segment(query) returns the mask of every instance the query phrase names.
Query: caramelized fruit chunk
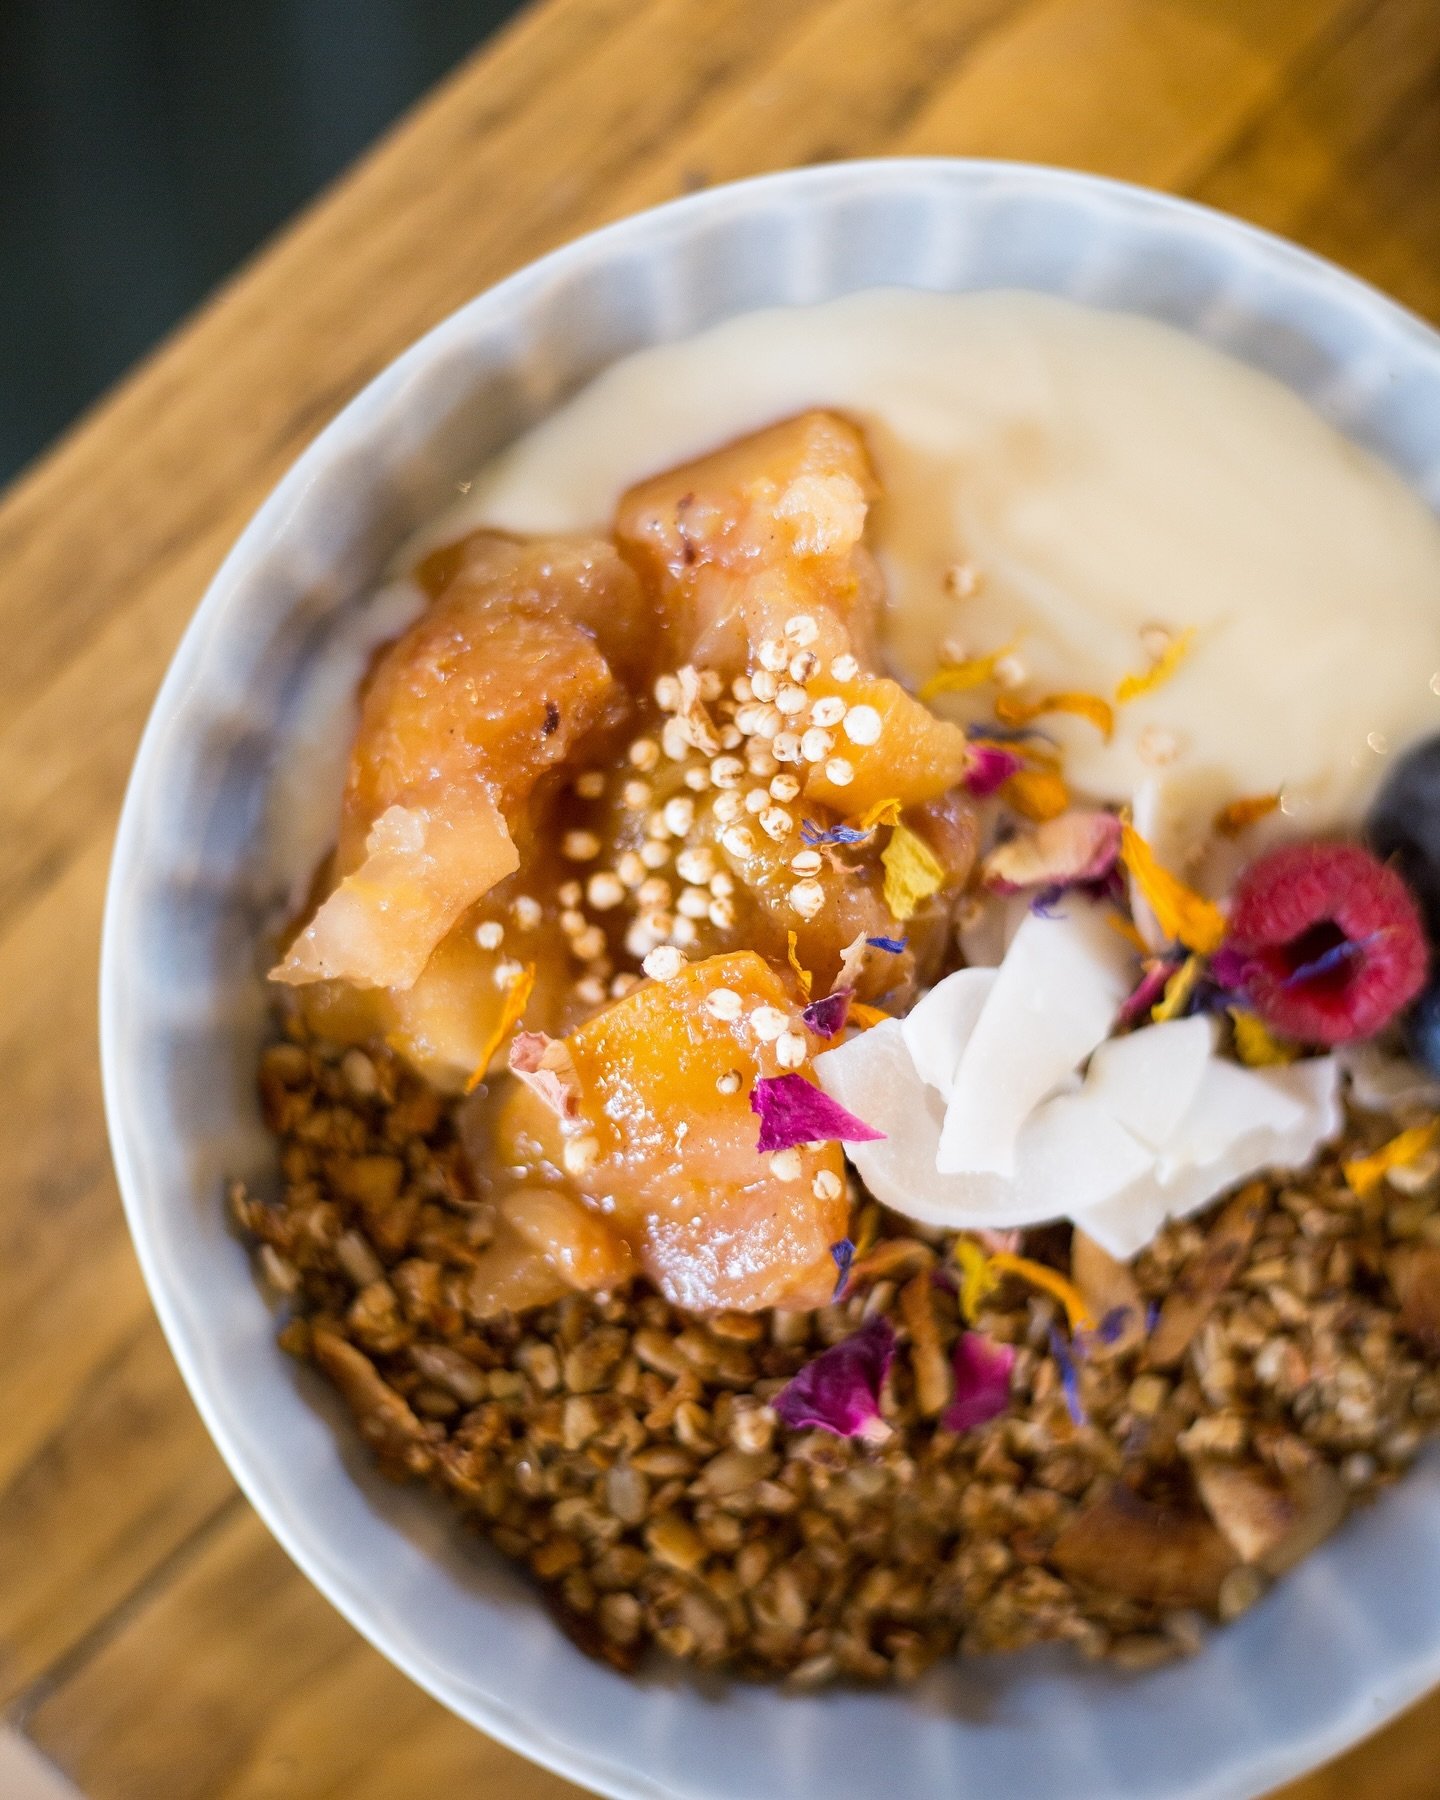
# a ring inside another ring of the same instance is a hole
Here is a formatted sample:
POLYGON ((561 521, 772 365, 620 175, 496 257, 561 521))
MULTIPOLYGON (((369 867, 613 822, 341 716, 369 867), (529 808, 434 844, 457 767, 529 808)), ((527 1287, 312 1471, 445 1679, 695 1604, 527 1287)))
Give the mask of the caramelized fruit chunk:
POLYGON ((647 982, 597 1015, 567 1039, 580 1084, 582 1109, 595 1160, 576 1180, 587 1197, 630 1242, 646 1274, 672 1302, 696 1311, 824 1304, 837 1279, 830 1247, 845 1235, 848 1213, 840 1148, 835 1143, 765 1156, 757 1151, 758 1123, 749 1106, 754 1079, 782 1072, 776 1049, 775 1019, 796 1030, 794 998, 759 955, 743 951, 684 966, 671 980, 647 982))
POLYGON ((861 676, 843 683, 823 674, 806 683, 812 703, 831 695, 844 703, 845 712, 833 730, 834 755, 810 767, 805 786, 806 798, 854 818, 890 798, 906 808, 937 799, 963 781, 970 755, 966 734, 960 727, 939 718, 891 678, 861 676))
POLYGON ((572 758, 581 742, 624 716, 625 698, 589 626, 611 606, 617 619, 638 614, 640 601, 634 577, 608 545, 567 546, 564 560, 545 542, 523 547, 498 540, 504 551, 472 565, 378 661, 368 682, 346 787, 337 860, 342 880, 298 937, 275 975, 291 983, 340 978, 361 986, 406 988, 416 981, 436 944, 475 901, 515 869, 536 825, 533 802, 542 779, 572 758))
POLYGON ((663 600, 675 658, 731 668, 743 666, 749 645, 782 629, 796 613, 809 613, 819 627, 811 645, 822 657, 870 643, 881 594, 879 575, 860 542, 876 482, 859 430, 834 414, 814 410, 739 440, 722 450, 642 483, 621 498, 615 527, 621 548, 663 600))
POLYGON ((496 1235, 477 1261, 467 1283, 466 1309, 479 1319, 551 1303, 568 1292, 610 1290, 623 1285, 634 1273, 634 1262, 625 1243, 602 1218, 574 1198, 553 1188, 530 1186, 511 1193, 499 1204, 496 1235))

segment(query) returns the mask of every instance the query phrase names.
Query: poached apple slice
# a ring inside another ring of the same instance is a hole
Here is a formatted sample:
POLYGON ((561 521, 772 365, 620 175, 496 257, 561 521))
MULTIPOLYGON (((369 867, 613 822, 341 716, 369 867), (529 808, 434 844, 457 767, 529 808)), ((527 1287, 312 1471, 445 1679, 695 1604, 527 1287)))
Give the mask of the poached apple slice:
POLYGON ((580 744, 622 718, 627 702, 595 637, 607 612, 614 630, 643 606, 635 577, 607 543, 520 545, 497 539, 489 555, 474 558, 417 622, 380 655, 368 682, 348 774, 337 854, 339 884, 296 938, 273 976, 291 984, 340 979, 361 987, 408 988, 416 982, 436 946, 470 906, 517 867, 541 820, 544 779, 574 757, 580 744))

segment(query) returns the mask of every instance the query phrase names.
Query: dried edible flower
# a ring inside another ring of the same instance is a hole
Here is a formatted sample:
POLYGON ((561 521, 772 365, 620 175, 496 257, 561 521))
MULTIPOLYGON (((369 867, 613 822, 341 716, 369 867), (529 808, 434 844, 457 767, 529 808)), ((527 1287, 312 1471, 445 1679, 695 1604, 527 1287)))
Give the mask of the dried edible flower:
POLYGON ((976 1318, 979 1308, 998 1285, 1000 1276, 992 1263, 990 1255, 976 1241, 963 1237, 957 1237, 953 1245, 952 1254, 960 1273, 959 1303, 962 1317, 972 1321, 976 1318))
POLYGON ((1147 842, 1128 823, 1122 826, 1121 859, 1154 915, 1164 936, 1206 956, 1218 948, 1226 930, 1225 918, 1216 905, 1200 896, 1160 864, 1147 842))
POLYGON ((811 847, 844 845, 851 845, 863 841, 869 834, 868 830, 844 824, 821 828, 808 818, 801 821, 801 836, 805 843, 811 847))
POLYGON ((1039 825, 1034 831, 1018 834, 993 850, 981 866, 984 885, 999 893, 1010 894, 1031 887, 1047 887, 1062 891, 1072 886, 1103 880, 1116 867, 1122 830, 1117 816, 1105 811, 1072 810, 1039 825))
POLYGON ((884 870, 883 898, 892 915, 902 922, 909 920, 922 902, 942 887, 945 877, 944 869, 928 845, 916 834, 902 824, 894 827, 881 857, 884 870))
POLYGON ((1050 693, 1027 703, 1003 694, 996 699, 995 714, 1004 724, 1017 726, 1026 724, 1041 716, 1051 713, 1066 713, 1082 717, 1092 724, 1108 743, 1114 732, 1114 713, 1110 703, 1097 695, 1076 691, 1050 693))
POLYGON ((1171 979, 1178 971, 1181 965, 1178 960, 1158 960, 1148 966, 1137 985, 1122 1005, 1116 1022, 1123 1026, 1132 1025, 1149 1016, 1155 1005, 1160 1002, 1171 979))
POLYGON ((1154 1023, 1164 1023, 1181 1017, 1195 992, 1201 973, 1202 964, 1199 956, 1191 955, 1167 978, 1163 996, 1153 1008, 1151 1018, 1154 1023))
POLYGON ((1004 785, 1002 797, 1012 809, 1028 819, 1042 822, 1062 814, 1069 805, 1069 793, 1063 778, 1054 770, 1039 768, 1025 768, 1004 785))
POLYGON ((1279 791, 1271 794, 1238 798, 1220 809, 1214 817, 1213 828, 1217 834, 1228 839, 1236 838, 1252 825, 1276 810, 1282 801, 1279 791))
POLYGON ((803 967, 798 958, 798 935, 793 929, 787 932, 787 958, 791 969, 795 974, 805 997, 809 999, 813 986, 813 978, 810 972, 803 967))
POLYGON ((926 703, 943 694, 968 691, 996 680, 1000 665, 1017 650, 1017 643, 1013 643, 986 655, 970 658, 943 666, 918 689, 918 698, 926 703))
POLYGON ((1010 779, 1021 772, 1024 766, 1022 758, 1016 753, 996 744, 972 743, 964 780, 965 787, 974 798, 983 799, 995 794, 1010 779))
POLYGON ((1066 1404, 1071 1420, 1078 1427, 1086 1424, 1086 1415, 1080 1393, 1078 1372, 1068 1344, 1058 1327, 1052 1327, 1049 1334, 1049 1347, 1059 1372, 1066 1404))
POLYGON ((861 815, 856 822, 858 828, 866 833, 881 825, 898 826, 901 812, 900 800, 892 797, 882 799, 876 802, 861 815))
POLYGON ((809 1143, 826 1141, 865 1142, 882 1140, 886 1134, 871 1128, 797 1071, 756 1079, 750 1095, 750 1109, 761 1120, 757 1150, 767 1153, 809 1143))
POLYGON ((509 1069, 567 1124, 580 1116, 580 1087, 578 1073, 568 1044, 541 1032, 519 1032, 512 1041, 508 1058, 509 1069))
POLYGON ((802 1013, 802 1021, 814 1035, 827 1039, 834 1039, 845 1026, 854 990, 841 988, 809 1004, 802 1013))
POLYGON ((878 1314, 851 1336, 821 1352, 783 1388, 772 1403, 778 1416, 790 1429, 820 1429, 842 1437, 856 1437, 879 1444, 892 1436, 892 1429, 880 1415, 879 1397, 895 1355, 895 1333, 887 1318, 878 1314))
POLYGON ((1013 1274, 1049 1293, 1061 1302, 1072 1328, 1093 1328, 1094 1320, 1088 1304, 1075 1286, 1053 1269, 1027 1258, 1003 1252, 992 1255, 991 1264, 997 1272, 1013 1274))
POLYGON ((846 1237, 831 1245, 830 1252, 837 1269, 837 1279, 832 1295, 832 1304, 839 1301, 843 1296, 849 1279, 850 1272, 856 1253, 856 1247, 852 1240, 846 1237))
POLYGON ((1192 648, 1195 632, 1192 627, 1172 638, 1146 671, 1124 676, 1115 688, 1116 703, 1124 704, 1152 691, 1172 678, 1192 648))
POLYGON ((866 945, 893 954, 900 954, 906 949, 908 942, 908 937, 894 937, 879 935, 866 937, 866 945))
POLYGON ((537 966, 532 963, 526 965, 507 989, 500 1013, 477 1061, 476 1067, 466 1085, 466 1092, 472 1092, 483 1080, 490 1061, 506 1037, 522 1017, 535 984, 537 966))
POLYGON ((1012 1346, 996 1342, 977 1332, 964 1331, 958 1340, 953 1353, 954 1399, 942 1417, 941 1424, 947 1430, 961 1432, 975 1428, 1003 1414, 1009 1405, 1011 1377, 1017 1354, 1012 1346))
POLYGON ((1404 1167, 1416 1161, 1428 1151, 1440 1135, 1440 1120, 1433 1120, 1427 1124, 1413 1127, 1403 1131, 1369 1155, 1344 1162, 1342 1166, 1346 1181, 1356 1196, 1362 1199, 1371 1194, 1392 1169, 1404 1167))
POLYGON ((1238 1060, 1247 1067, 1281 1066, 1294 1061, 1299 1053, 1298 1046, 1278 1040, 1258 1016, 1242 1007, 1229 1008, 1238 1060))

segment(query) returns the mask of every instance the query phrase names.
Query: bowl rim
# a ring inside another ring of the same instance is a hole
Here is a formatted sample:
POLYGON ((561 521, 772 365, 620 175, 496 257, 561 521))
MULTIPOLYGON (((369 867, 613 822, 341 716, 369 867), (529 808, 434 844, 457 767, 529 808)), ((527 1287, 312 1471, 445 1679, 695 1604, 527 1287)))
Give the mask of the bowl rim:
MULTIPOLYGON (((257 508, 207 584, 156 690, 127 781, 106 883, 98 987, 102 1092, 109 1142, 126 1220, 152 1305, 192 1400, 228 1471, 273 1538, 320 1593, 372 1647, 449 1710, 516 1752, 578 1784, 621 1800, 679 1800, 676 1790, 599 1752, 551 1737, 539 1704, 524 1712, 490 1695, 453 1694, 436 1668, 389 1639, 384 1622, 347 1590, 271 1491, 266 1458, 251 1455, 226 1424, 169 1290, 142 1203, 137 1157, 142 1123, 131 1115, 121 1070, 120 987, 127 893, 143 863, 141 814, 172 718, 195 674, 207 636, 234 601, 254 560, 348 436, 391 405, 409 381, 467 332, 477 311, 514 303, 599 254, 622 253, 695 216, 760 204, 774 194, 800 200, 853 186, 875 189, 931 178, 958 182, 1005 179, 1044 197, 1099 196, 1134 219, 1177 217, 1194 238, 1242 243, 1269 268, 1296 275, 1366 310, 1412 349, 1436 355, 1440 334, 1415 312, 1333 262, 1267 230, 1192 199, 1076 169, 1007 159, 932 156, 861 158, 780 170, 717 185, 632 213, 567 241, 479 292, 432 326, 361 387, 307 443, 257 508)), ((1387 1677, 1382 1693, 1358 1691, 1326 1727, 1272 1746, 1247 1767, 1244 1787, 1234 1785, 1235 1770, 1185 1792, 1190 1800, 1242 1800, 1321 1765, 1384 1724, 1440 1681, 1439 1643, 1433 1655, 1387 1677)))

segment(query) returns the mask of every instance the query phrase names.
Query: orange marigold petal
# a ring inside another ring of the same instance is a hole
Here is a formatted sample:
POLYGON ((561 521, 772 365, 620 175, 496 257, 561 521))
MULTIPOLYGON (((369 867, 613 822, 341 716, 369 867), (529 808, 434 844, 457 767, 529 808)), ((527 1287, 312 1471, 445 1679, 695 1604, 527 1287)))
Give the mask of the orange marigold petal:
POLYGON ((1413 1163, 1431 1147, 1440 1133, 1440 1120, 1404 1130, 1370 1155, 1344 1162, 1342 1166, 1346 1181, 1357 1196, 1362 1199, 1372 1193, 1390 1170, 1413 1163))
POLYGON ((531 963, 526 965, 507 990, 503 1006, 474 1070, 466 1085, 466 1093, 471 1092, 484 1078, 490 1062, 511 1030, 520 1022, 535 984, 536 966, 531 963))
POLYGON ((1272 794, 1242 797, 1231 802, 1217 812, 1213 821, 1213 829, 1221 836, 1232 839, 1237 837, 1252 825, 1276 810, 1280 806, 1281 795, 1278 791, 1272 794))
POLYGON ((1146 671, 1124 676, 1115 688, 1116 703, 1124 704, 1152 691, 1173 677, 1179 667, 1190 653, 1195 636, 1195 628, 1189 628, 1171 639, 1166 647, 1146 671))
POLYGON ((1195 892, 1160 864, 1148 844, 1128 823, 1122 827, 1121 859, 1154 914, 1164 936, 1204 956, 1217 949, 1225 934, 1226 922, 1218 907, 1195 892))
POLYGON ((994 680, 998 666, 1003 660, 1015 652, 1017 645, 1012 643, 994 652, 942 666, 918 689, 918 698, 926 703, 942 694, 968 691, 994 680))
POLYGON ((1048 713, 1067 713, 1086 718, 1107 742, 1114 732, 1114 713, 1111 704, 1101 696, 1081 691, 1067 691, 1049 694, 1030 701, 1022 701, 1007 695, 998 696, 995 706, 996 716, 1006 725, 1022 726, 1048 713))
POLYGON ((989 1258, 991 1269, 1017 1276, 1053 1295, 1064 1306, 1071 1329, 1092 1329, 1095 1322, 1092 1312, 1077 1288, 1057 1271, 1030 1259, 998 1251, 989 1258))

